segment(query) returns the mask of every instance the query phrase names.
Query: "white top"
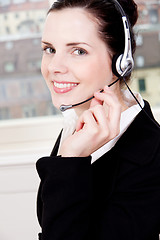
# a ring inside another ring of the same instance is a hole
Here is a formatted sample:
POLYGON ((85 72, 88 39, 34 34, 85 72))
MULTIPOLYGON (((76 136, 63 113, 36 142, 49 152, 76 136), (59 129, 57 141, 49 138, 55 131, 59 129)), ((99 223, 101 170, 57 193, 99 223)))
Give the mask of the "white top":
MULTIPOLYGON (((120 126, 120 131, 119 135, 104 145, 93 153, 91 154, 92 158, 91 164, 92 163, 94 162, 107 152, 115 145, 118 140, 126 130, 141 110, 140 106, 137 104, 135 104, 135 101, 132 96, 128 91, 129 90, 124 90, 123 92, 123 96, 125 103, 128 107, 129 108, 121 113, 120 126)), ((62 135, 59 148, 60 149, 61 144, 63 140, 72 134, 75 130, 76 124, 78 117, 74 109, 69 109, 64 112, 63 111, 64 121, 62 135)), ((138 93, 134 93, 134 94, 140 103, 143 108, 144 106, 144 102, 140 94, 138 93)))

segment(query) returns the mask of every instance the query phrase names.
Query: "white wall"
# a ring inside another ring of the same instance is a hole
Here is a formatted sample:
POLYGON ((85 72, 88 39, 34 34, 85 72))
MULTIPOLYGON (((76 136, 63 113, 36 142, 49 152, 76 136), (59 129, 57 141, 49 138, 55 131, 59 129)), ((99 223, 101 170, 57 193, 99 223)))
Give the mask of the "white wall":
POLYGON ((0 240, 33 240, 38 239, 37 235, 40 230, 36 214, 36 200, 39 183, 39 178, 36 171, 35 164, 40 157, 50 154, 56 138, 62 126, 62 117, 45 117, 43 118, 39 118, 23 120, 15 120, 0 122, 0 199, 0 240))
MULTIPOLYGON (((35 164, 38 159, 43 156, 49 155, 56 139, 62 126, 62 118, 60 117, 46 117, 40 118, 4 121, 0 121, 0 195, 0 240, 33 240, 38 239, 37 234, 40 230, 36 214, 36 201, 39 179, 35 168, 35 164)), ((155 116, 160 123, 160 109, 154 109, 155 116)))

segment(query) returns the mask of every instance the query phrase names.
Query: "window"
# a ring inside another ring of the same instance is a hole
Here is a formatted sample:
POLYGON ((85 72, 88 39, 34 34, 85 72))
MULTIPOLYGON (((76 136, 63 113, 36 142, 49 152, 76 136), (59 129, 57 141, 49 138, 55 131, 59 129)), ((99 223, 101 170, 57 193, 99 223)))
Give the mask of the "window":
POLYGON ((7 20, 8 18, 8 16, 6 15, 4 15, 4 19, 7 20))
POLYGON ((27 33, 31 38, 31 34, 39 32, 38 30, 39 30, 37 26, 36 21, 29 19, 30 20, 21 21, 19 25, 17 26, 17 30, 18 30, 20 34, 25 34, 27 33))
POLYGON ((6 88, 4 84, 2 82, 0 85, 0 98, 2 101, 6 99, 7 97, 6 88))
POLYGON ((139 91, 142 92, 146 92, 146 84, 145 79, 140 79, 138 80, 139 86, 139 91))
POLYGON ((0 108, 0 120, 9 119, 10 117, 9 109, 7 108, 0 108))
POLYGON ((158 9, 152 9, 150 10, 149 11, 150 23, 155 24, 159 23, 158 22, 158 9))
POLYGON ((9 41, 7 41, 5 45, 5 47, 7 50, 11 50, 12 49, 14 45, 13 42, 9 41))
POLYGON ((10 34, 10 27, 7 26, 6 29, 6 33, 10 34))
POLYGON ((4 68, 5 72, 10 73, 14 72, 15 70, 15 66, 13 62, 7 62, 6 64, 5 62, 4 68))
POLYGON ((144 58, 143 56, 137 56, 136 61, 136 66, 140 68, 144 66, 145 63, 144 58))
POLYGON ((47 115, 55 115, 59 113, 57 109, 53 106, 53 105, 51 101, 47 103, 47 115))
POLYGON ((28 81, 29 82, 21 82, 20 85, 21 97, 25 98, 30 97, 33 93, 32 83, 28 81))
POLYGON ((35 70, 40 71, 41 67, 41 60, 35 60, 33 61, 34 60, 28 62, 28 69, 31 70, 35 70))
POLYGON ((29 12, 26 12, 26 17, 28 20, 29 16, 29 12))
POLYGON ((139 33, 136 39, 136 45, 138 46, 142 46, 143 44, 143 36, 140 34, 139 33))
POLYGON ((23 109, 23 117, 27 118, 31 117, 35 117, 36 115, 36 110, 34 105, 27 105, 29 106, 25 106, 21 109, 23 109))
POLYGON ((19 14, 17 12, 15 15, 15 18, 19 18, 19 14))

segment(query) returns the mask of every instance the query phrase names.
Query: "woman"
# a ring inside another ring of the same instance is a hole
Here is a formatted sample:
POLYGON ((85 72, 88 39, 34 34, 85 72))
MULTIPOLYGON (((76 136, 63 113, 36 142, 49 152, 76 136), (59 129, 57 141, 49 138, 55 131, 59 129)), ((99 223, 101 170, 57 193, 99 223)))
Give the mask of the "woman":
MULTIPOLYGON (((124 81, 128 82, 130 78, 130 63, 127 67, 127 73, 123 73, 118 82, 112 61, 115 55, 123 54, 125 46, 124 33, 124 28, 121 11, 115 1, 105 0, 59 0, 53 4, 47 15, 42 38, 43 57, 42 62, 42 73, 51 93, 53 103, 58 109, 63 104, 68 105, 82 102, 94 96, 91 100, 77 106, 64 112, 65 124, 63 129, 58 138, 50 157, 40 158, 37 163, 37 170, 41 180, 38 197, 38 219, 43 231, 39 235, 39 239, 46 240, 56 239, 83 240, 119 239, 128 240, 157 240, 160 230, 160 126, 155 122, 148 103, 137 94, 139 106, 128 90, 124 90, 124 81)), ((133 27, 137 19, 137 7, 133 1, 119 1, 130 21, 131 49, 135 52, 135 44, 133 27)))

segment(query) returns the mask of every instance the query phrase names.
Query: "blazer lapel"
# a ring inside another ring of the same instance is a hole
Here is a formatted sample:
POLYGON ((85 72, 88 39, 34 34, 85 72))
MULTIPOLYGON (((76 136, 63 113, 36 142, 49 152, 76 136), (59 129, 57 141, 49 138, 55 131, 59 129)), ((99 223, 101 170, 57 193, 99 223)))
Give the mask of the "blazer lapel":
POLYGON ((52 151, 50 155, 51 156, 56 156, 58 152, 58 148, 59 146, 62 133, 62 129, 57 139, 52 151))

